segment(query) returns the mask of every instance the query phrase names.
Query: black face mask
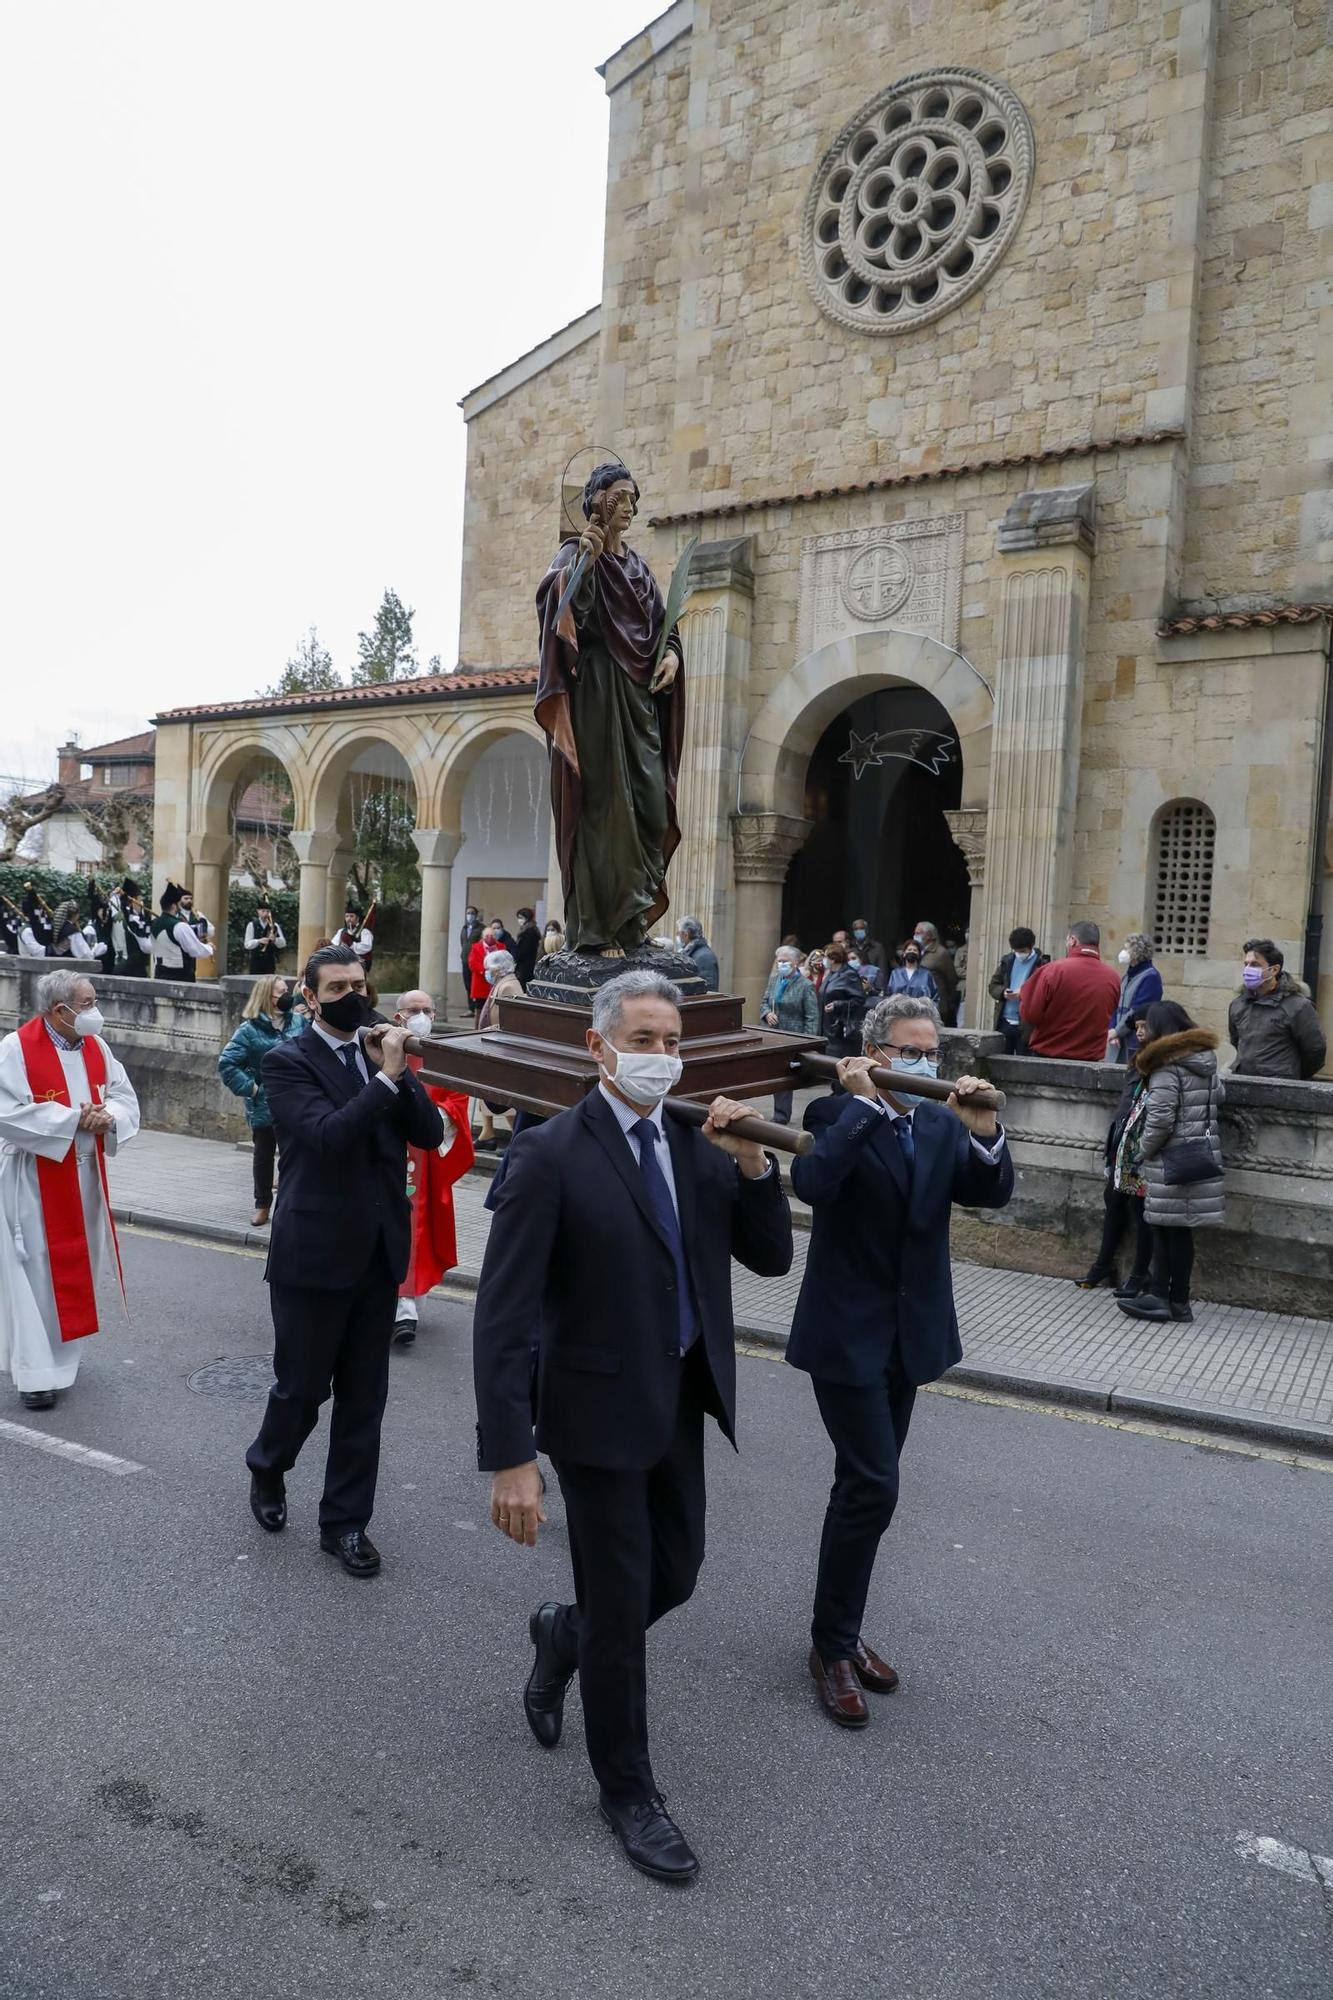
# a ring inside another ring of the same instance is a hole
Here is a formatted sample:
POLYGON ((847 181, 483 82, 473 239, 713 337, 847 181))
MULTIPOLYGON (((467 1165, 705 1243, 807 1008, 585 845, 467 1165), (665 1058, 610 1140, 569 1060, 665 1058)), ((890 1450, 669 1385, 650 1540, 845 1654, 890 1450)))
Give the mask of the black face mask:
POLYGON ((350 1033, 369 1023, 371 1009, 363 991, 351 991, 331 1001, 319 1003, 319 1017, 327 1026, 341 1033, 350 1033))
POLYGON ((279 1011, 283 1013, 289 1012, 293 1005, 294 997, 290 989, 277 999, 276 1004, 279 1011))

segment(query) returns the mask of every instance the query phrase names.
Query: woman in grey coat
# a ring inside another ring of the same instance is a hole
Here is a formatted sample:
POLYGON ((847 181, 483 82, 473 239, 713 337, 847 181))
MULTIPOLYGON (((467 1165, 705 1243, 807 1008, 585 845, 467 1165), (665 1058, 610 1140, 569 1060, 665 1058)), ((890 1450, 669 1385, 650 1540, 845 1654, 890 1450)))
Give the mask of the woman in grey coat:
POLYGON ((1121 1310, 1134 1317, 1156 1320, 1190 1321, 1193 1315, 1189 1300, 1196 1229, 1222 1226, 1226 1216, 1219 1111, 1224 1092, 1216 1060, 1217 1036, 1195 1024, 1184 1008, 1173 1002, 1158 1002, 1149 1008, 1140 1031, 1143 1043, 1136 1060, 1139 1071, 1148 1081, 1147 1103, 1142 1125, 1141 1150, 1146 1182, 1146 1216, 1153 1238, 1152 1283, 1147 1294, 1118 1301, 1121 1310), (1216 1172, 1210 1177, 1181 1183, 1167 1182, 1165 1166, 1166 1149, 1187 1141, 1205 1142, 1216 1172))

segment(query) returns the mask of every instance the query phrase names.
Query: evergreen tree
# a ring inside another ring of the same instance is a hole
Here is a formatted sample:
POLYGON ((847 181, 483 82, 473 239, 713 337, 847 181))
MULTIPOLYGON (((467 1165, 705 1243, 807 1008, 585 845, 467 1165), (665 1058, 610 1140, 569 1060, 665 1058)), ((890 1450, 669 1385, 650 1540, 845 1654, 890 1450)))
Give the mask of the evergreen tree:
POLYGON ((353 685, 413 678, 419 673, 412 631, 413 609, 404 607, 396 592, 386 589, 371 632, 358 634, 359 657, 352 669, 353 685))
POLYGON ((312 626, 288 661, 278 682, 264 691, 268 696, 275 696, 326 691, 342 687, 344 683, 333 662, 330 652, 318 640, 316 628, 312 626))

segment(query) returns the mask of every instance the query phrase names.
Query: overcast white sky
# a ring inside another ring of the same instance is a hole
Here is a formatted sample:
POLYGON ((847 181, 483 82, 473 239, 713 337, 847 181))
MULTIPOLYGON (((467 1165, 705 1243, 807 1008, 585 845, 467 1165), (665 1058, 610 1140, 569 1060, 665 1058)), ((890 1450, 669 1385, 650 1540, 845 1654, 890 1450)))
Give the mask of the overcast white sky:
POLYGON ((452 0, 0 0, 0 262, 5 302, 0 321, 0 645, 0 774, 54 775, 54 745, 72 728, 86 745, 141 729, 157 708, 247 695, 273 679, 311 622, 345 669, 388 584, 415 608, 420 657, 456 662, 463 465, 461 394, 599 299, 607 107, 596 65, 661 10, 649 0, 498 0, 475 6, 452 0))

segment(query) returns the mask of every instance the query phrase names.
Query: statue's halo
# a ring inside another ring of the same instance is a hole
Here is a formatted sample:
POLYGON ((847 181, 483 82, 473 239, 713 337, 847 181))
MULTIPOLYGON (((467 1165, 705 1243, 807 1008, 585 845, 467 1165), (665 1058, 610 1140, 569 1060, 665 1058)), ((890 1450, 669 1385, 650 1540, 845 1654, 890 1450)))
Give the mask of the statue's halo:
POLYGON ((625 463, 624 456, 618 449, 594 444, 578 448, 567 462, 560 485, 561 536, 579 538, 586 524, 581 512, 581 496, 588 479, 597 466, 609 462, 625 463))

